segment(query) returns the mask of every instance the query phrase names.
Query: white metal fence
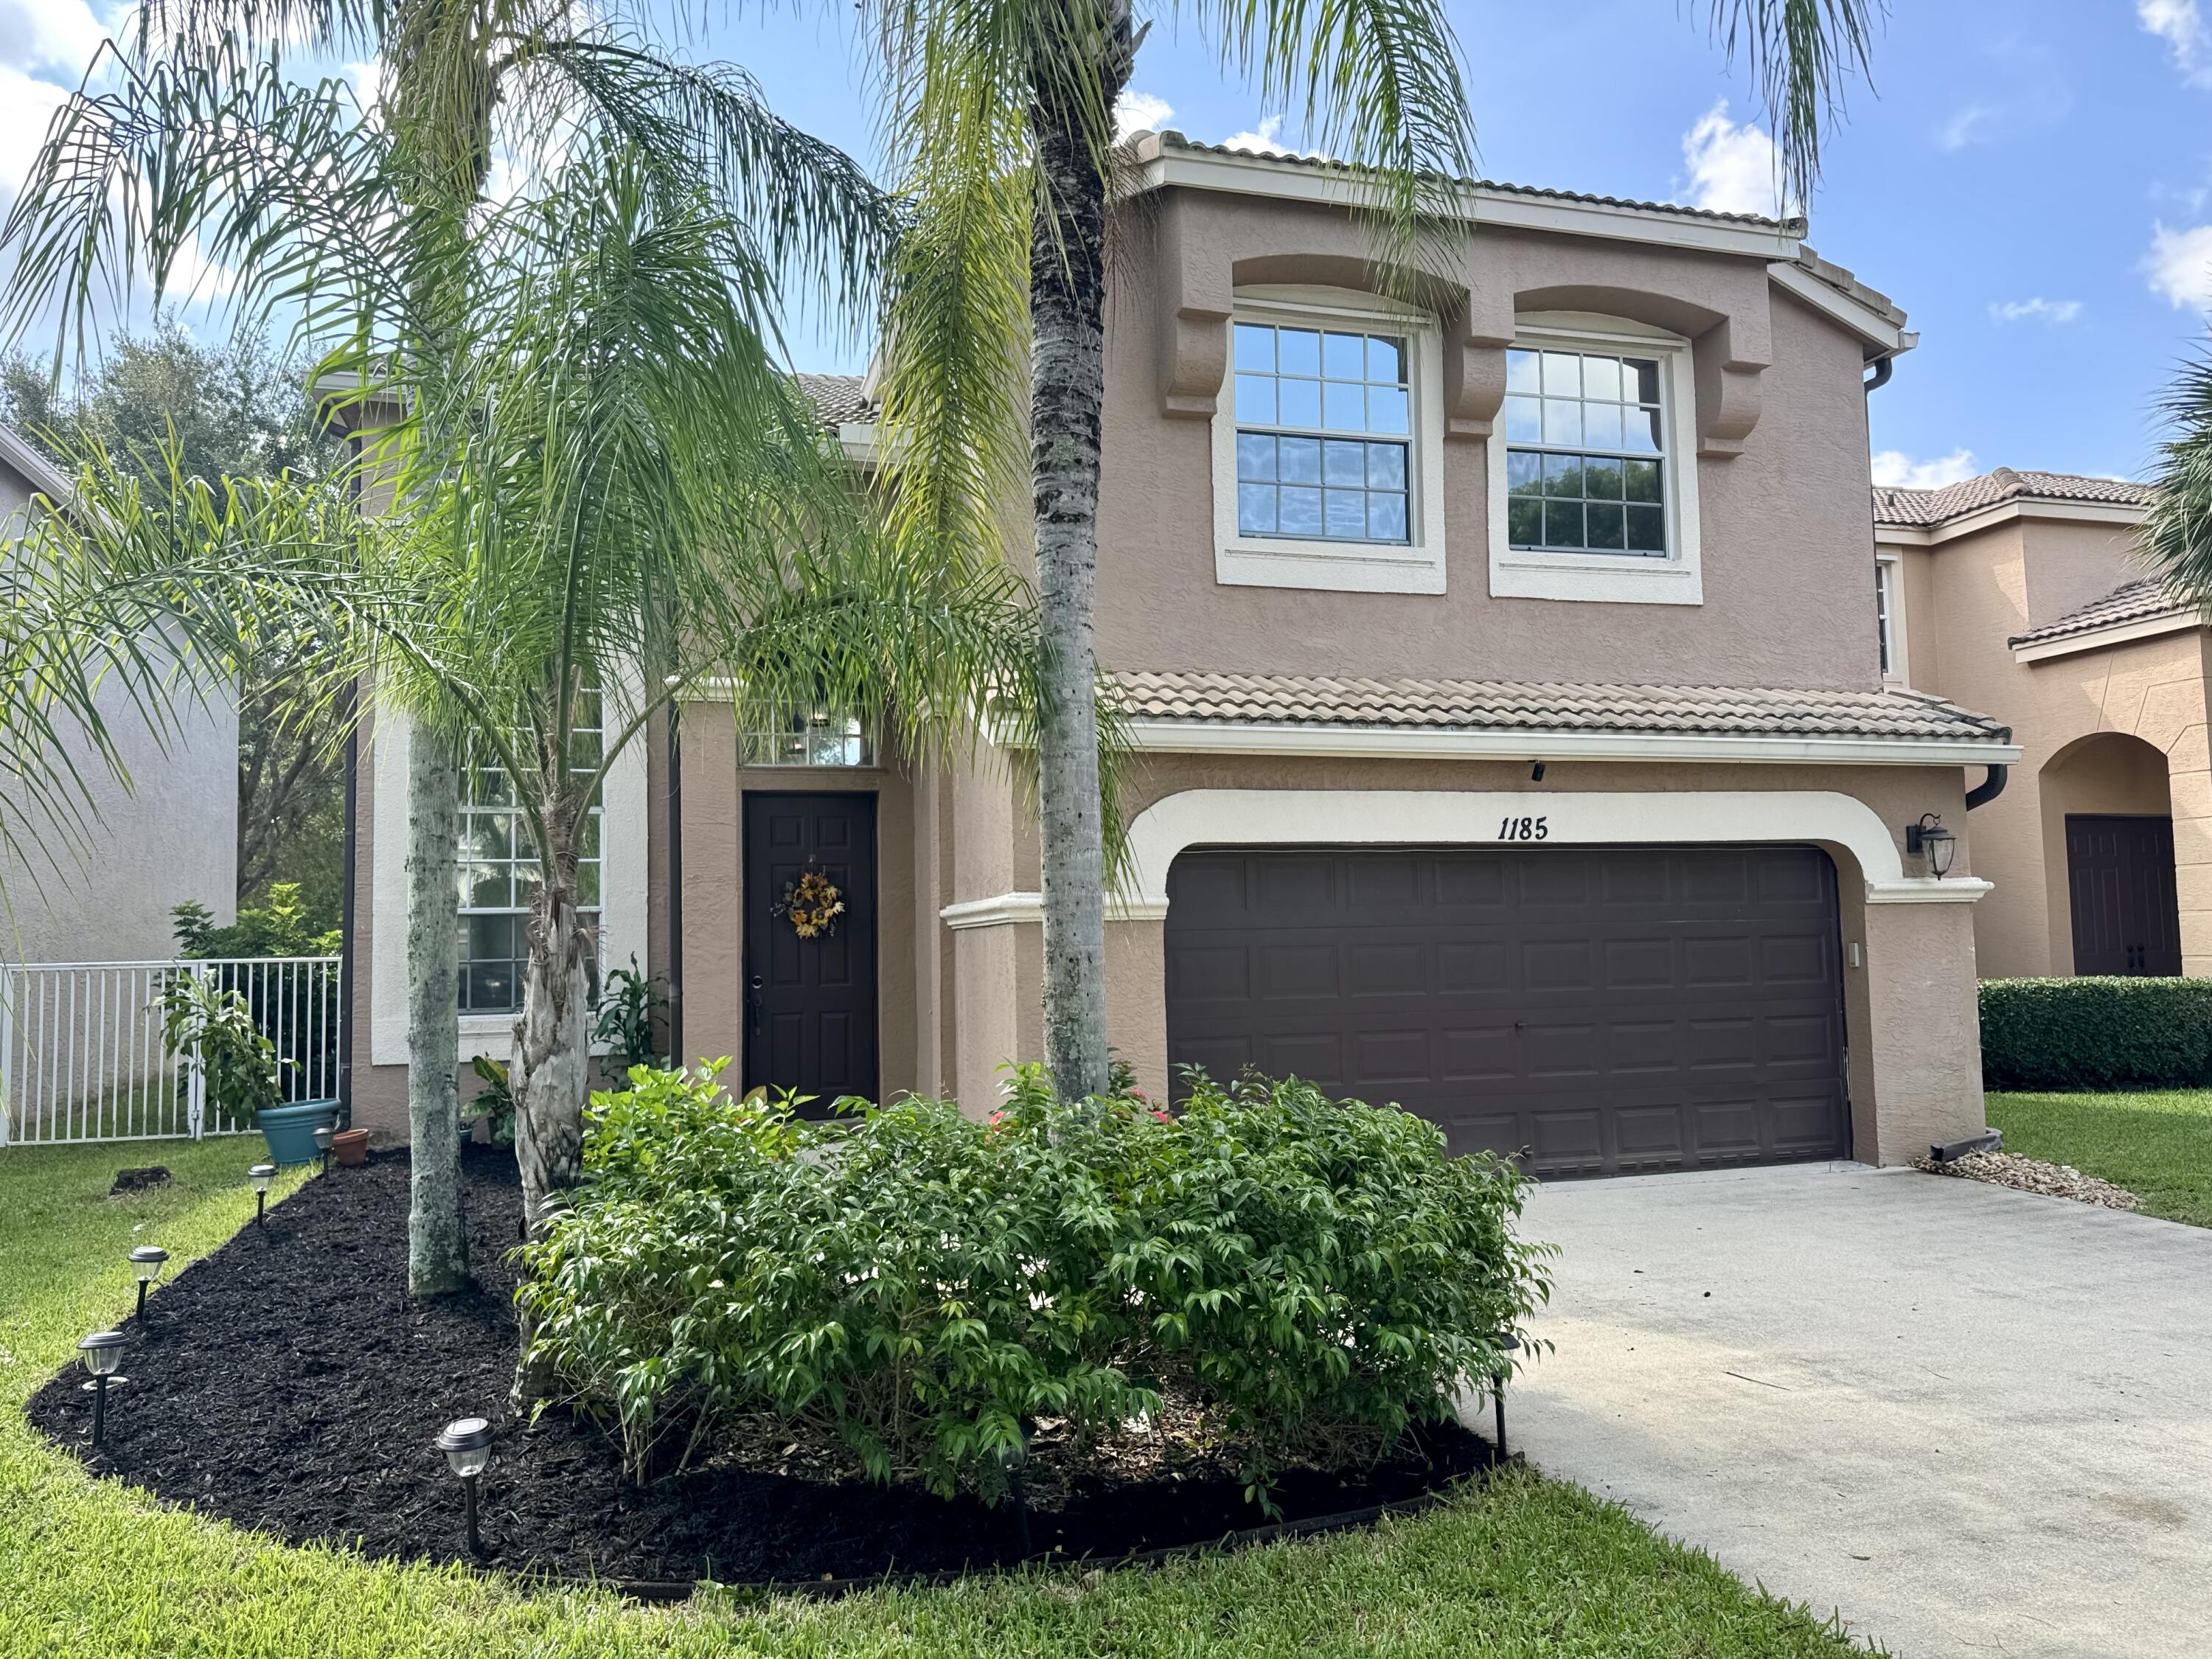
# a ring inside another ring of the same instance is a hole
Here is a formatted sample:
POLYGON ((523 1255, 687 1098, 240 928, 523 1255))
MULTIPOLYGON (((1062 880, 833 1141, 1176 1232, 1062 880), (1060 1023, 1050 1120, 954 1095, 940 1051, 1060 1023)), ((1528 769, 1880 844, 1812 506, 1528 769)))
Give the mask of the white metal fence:
POLYGON ((0 965, 0 1146, 183 1137, 250 1130, 254 1125, 210 1102, 192 1055, 172 1051, 163 1038, 160 997, 173 975, 191 975, 245 996, 260 1030, 276 1043, 284 1099, 332 1098, 337 1087, 343 990, 340 957, 314 957, 0 965))

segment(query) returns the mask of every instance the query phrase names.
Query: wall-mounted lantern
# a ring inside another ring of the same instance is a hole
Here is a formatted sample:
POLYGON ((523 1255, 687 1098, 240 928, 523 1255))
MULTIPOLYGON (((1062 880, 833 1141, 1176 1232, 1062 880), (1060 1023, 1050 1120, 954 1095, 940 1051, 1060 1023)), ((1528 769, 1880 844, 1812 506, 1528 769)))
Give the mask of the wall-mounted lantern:
POLYGON ((1942 825, 1937 814, 1929 812, 1905 829, 1906 854, 1926 859, 1930 873, 1940 881, 1950 870, 1955 849, 1956 836, 1942 825))

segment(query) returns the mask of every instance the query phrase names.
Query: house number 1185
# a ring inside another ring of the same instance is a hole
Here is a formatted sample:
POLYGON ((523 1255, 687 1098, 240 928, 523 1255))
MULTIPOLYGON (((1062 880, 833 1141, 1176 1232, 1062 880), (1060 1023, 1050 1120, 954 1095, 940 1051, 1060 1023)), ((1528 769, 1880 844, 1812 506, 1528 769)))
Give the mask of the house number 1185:
POLYGON ((1547 817, 1540 816, 1502 818, 1498 839, 1507 841, 1540 841, 1547 838, 1547 817))

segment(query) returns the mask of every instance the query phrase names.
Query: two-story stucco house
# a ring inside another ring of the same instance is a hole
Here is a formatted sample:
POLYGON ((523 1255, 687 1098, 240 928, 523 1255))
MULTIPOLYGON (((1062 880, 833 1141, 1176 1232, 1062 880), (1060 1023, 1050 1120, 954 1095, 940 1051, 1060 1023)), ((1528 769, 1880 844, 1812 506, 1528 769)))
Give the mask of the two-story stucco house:
POLYGON ((1984 977, 2081 974, 2171 975, 2212 973, 2212 758, 2207 758, 2208 632, 2196 607, 2176 601, 2137 558, 2134 545, 2150 498, 2145 487, 2117 479, 2002 470, 1938 490, 1878 489, 1875 514, 1884 667, 1890 680, 1995 711, 2013 726, 2024 756, 2002 795, 1974 815, 1976 870, 1996 889, 1976 910, 1978 963, 1984 977))
MULTIPOLYGON (((112 748, 130 774, 126 787, 87 737, 63 727, 64 760, 77 769, 84 788, 82 809, 59 824, 33 814, 11 824, 16 848, 0 848, 0 963, 166 960, 173 951, 172 907, 195 899, 226 922, 235 909, 238 721, 234 708, 215 705, 177 713, 178 730, 157 739, 120 689, 103 696, 100 706, 112 748)), ((22 435, 0 424, 0 557, 11 556, 39 501, 62 502, 71 494, 68 480, 22 435)))
MULTIPOLYGON (((1900 311, 1771 221, 1544 191, 1469 184, 1464 233, 1436 260, 1426 304, 1386 298, 1340 176, 1309 162, 1218 151, 1164 133, 1135 140, 1109 302, 1098 611, 1099 652, 1128 697, 1140 763, 1127 797, 1134 878, 1109 921, 1109 1038, 1156 1095, 1181 1065, 1294 1073, 1431 1115, 1460 1148, 1526 1149, 1539 1172, 1589 1175, 1838 1156, 1895 1163, 1982 1128, 1972 909, 1981 895, 1965 798, 2020 752, 1996 721, 1884 681, 1875 629, 1865 379, 1912 342, 1900 311), (1956 836, 1946 878, 1905 849, 1907 826, 1939 823, 1956 836)), ((834 709, 752 731, 702 702, 608 791, 603 841, 604 960, 637 951, 677 984, 682 1054, 737 1056, 732 1079, 823 1093, 942 1090, 985 1110, 1006 1060, 1039 1055, 1041 930, 1036 833, 1003 767, 945 774, 910 768, 834 709), (810 861, 839 885, 848 909, 834 937, 803 941, 775 907, 810 861)), ((402 765, 386 752, 362 776, 356 1119, 403 1121, 402 765)), ((514 910, 472 905, 463 981, 469 1043, 504 1048, 514 910)), ((852 453, 867 454, 872 408, 862 382, 817 377, 808 386, 852 453)))

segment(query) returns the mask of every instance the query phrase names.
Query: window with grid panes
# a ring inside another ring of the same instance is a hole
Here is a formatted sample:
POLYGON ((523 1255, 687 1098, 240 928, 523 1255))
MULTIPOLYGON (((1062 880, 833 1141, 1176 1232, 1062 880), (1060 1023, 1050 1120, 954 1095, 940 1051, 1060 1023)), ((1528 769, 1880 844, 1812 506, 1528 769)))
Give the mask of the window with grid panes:
POLYGON ((1508 350, 1508 391, 1504 404, 1508 541, 1515 550, 1598 553, 1661 558, 1668 556, 1666 426, 1662 365, 1656 358, 1634 354, 1516 347, 1508 350))
MULTIPOLYGON (((520 1010, 530 908, 539 882, 539 864, 527 822, 504 769, 472 752, 465 773, 458 871, 461 933, 459 994, 463 1014, 512 1013, 520 1010)), ((583 927, 598 933, 602 895, 601 805, 594 799, 580 833, 578 905, 583 927)), ((587 690, 578 698, 570 760, 573 774, 587 777, 600 763, 605 740, 600 694, 587 690)))
POLYGON ((1237 525, 1239 535, 1402 544, 1410 542, 1411 405, 1407 340, 1401 335, 1240 321, 1234 326, 1237 525))

